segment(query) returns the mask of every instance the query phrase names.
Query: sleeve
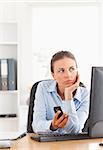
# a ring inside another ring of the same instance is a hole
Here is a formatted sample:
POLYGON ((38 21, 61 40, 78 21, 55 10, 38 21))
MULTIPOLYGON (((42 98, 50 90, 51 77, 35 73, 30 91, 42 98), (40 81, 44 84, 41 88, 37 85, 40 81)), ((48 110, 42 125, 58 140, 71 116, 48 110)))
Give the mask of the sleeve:
POLYGON ((34 132, 35 132, 50 131, 49 127, 50 129, 51 120, 47 120, 46 117, 46 107, 45 100, 45 96, 44 91, 45 93, 42 83, 38 83, 40 84, 38 85, 35 97, 34 105, 34 109, 32 110, 34 110, 33 115, 33 121, 32 125, 34 132))
POLYGON ((65 100, 65 105, 64 103, 65 111, 68 115, 69 117, 69 119, 65 127, 65 130, 68 132, 72 133, 76 133, 81 132, 81 131, 83 128, 86 120, 88 116, 89 110, 89 94, 87 90, 84 90, 83 94, 82 92, 81 95, 81 99, 79 107, 76 109, 75 104, 73 100, 73 99, 69 101, 67 100, 65 100))

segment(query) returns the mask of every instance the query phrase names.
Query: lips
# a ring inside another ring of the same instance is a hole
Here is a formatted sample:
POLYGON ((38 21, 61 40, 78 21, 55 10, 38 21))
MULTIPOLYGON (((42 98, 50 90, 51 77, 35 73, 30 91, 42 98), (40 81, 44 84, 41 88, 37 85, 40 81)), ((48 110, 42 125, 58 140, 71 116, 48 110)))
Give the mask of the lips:
POLYGON ((63 82, 66 84, 73 84, 75 82, 72 80, 68 80, 63 82))

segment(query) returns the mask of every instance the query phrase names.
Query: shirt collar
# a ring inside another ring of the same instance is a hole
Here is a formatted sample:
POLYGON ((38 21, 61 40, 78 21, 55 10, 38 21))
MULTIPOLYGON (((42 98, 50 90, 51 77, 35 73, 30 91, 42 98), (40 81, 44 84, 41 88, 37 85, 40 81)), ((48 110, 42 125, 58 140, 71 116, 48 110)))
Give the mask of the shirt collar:
POLYGON ((50 92, 56 92, 57 91, 56 88, 56 84, 57 84, 55 80, 53 80, 50 85, 49 87, 48 85, 47 91, 50 92))

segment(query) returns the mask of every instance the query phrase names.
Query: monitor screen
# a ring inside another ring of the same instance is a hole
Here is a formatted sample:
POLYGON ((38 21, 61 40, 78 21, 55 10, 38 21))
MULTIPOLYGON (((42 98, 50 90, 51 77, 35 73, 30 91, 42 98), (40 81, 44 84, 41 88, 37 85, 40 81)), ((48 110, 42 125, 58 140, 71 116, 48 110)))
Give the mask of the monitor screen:
POLYGON ((89 120, 89 135, 92 137, 103 137, 103 67, 92 67, 91 78, 91 84, 90 99, 90 105, 89 120))

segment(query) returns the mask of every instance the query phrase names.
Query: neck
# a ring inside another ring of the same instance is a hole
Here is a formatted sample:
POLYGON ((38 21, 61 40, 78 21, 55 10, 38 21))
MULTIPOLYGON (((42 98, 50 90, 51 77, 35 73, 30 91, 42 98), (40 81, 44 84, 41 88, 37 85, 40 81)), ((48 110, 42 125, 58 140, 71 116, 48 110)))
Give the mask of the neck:
POLYGON ((65 98, 64 93, 64 89, 60 88, 57 84, 57 92, 60 96, 62 99, 63 101, 65 98))

